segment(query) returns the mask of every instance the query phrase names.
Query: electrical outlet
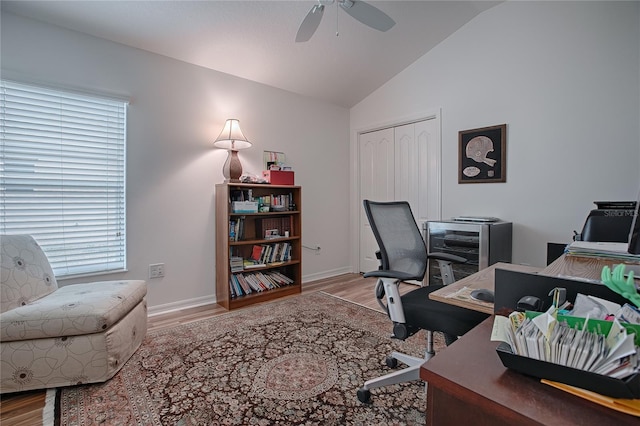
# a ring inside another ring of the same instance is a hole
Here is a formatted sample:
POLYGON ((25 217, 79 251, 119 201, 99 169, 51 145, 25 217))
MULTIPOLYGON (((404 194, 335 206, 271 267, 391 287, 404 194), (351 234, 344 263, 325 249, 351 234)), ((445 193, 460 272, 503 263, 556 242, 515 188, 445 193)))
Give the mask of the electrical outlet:
POLYGON ((164 263, 158 263, 156 264, 150 264, 149 267, 149 279, 165 277, 164 276, 164 263))

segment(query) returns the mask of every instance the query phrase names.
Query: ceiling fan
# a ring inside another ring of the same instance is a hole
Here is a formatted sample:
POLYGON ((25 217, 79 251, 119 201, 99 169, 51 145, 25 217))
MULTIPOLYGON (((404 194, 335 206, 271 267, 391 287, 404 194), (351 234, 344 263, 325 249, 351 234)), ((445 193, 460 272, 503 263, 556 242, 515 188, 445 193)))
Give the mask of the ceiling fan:
POLYGON ((363 1, 357 0, 319 0, 317 4, 312 7, 302 22, 298 30, 295 41, 298 42, 305 42, 309 40, 318 28, 326 5, 330 5, 336 2, 344 11, 355 19, 366 25, 379 31, 386 32, 395 25, 395 21, 379 9, 363 1))

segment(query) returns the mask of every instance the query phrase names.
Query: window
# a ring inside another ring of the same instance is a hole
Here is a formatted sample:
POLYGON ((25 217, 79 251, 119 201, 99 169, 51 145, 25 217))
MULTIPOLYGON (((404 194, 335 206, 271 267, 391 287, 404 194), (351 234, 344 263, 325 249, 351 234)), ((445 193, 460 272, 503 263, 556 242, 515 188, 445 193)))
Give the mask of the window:
POLYGON ((126 269, 125 182, 126 102, 71 93, 7 81, 0 82, 0 234, 30 234, 37 240, 47 255, 57 278, 80 275, 120 271, 126 269))

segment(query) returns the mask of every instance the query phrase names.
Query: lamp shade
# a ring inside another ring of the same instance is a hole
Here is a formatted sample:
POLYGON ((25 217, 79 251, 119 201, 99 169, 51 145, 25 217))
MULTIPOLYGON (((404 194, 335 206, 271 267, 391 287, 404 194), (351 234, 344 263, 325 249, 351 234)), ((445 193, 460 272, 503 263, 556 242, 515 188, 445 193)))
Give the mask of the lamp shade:
POLYGON ((223 130, 214 142, 214 146, 218 148, 228 149, 234 151, 251 147, 252 145, 243 134, 240 128, 239 120, 235 119, 227 119, 224 126, 223 130))

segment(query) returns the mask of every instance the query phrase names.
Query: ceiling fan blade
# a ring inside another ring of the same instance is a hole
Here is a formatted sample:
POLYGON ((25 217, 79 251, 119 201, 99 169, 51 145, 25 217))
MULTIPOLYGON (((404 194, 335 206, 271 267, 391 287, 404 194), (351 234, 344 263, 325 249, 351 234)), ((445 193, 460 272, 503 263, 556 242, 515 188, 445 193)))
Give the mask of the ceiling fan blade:
POLYGON ((362 23, 370 27, 380 31, 385 32, 392 28, 395 24, 395 21, 390 17, 379 9, 363 1, 353 0, 340 1, 340 6, 351 16, 362 23))
POLYGON ((313 6, 306 16, 301 24, 297 33, 295 41, 298 42, 304 42, 308 41, 317 29, 320 23, 323 13, 324 9, 324 5, 318 4, 313 6))

